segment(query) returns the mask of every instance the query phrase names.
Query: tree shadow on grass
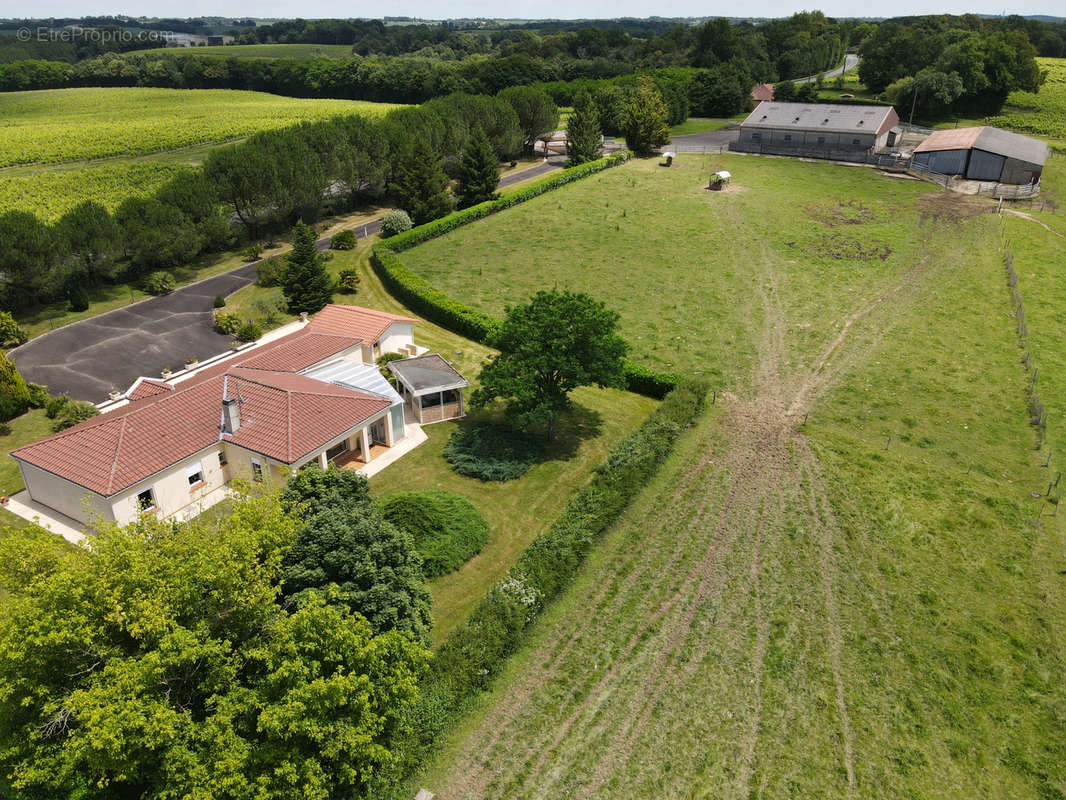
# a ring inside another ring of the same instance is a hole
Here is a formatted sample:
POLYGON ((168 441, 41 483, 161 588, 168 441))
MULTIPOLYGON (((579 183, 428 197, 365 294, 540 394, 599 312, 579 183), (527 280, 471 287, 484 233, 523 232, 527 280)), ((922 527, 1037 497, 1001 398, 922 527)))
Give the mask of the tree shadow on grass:
POLYGON ((520 477, 536 464, 552 461, 568 461, 576 455, 583 441, 598 437, 603 429, 603 418, 599 412, 580 405, 573 406, 569 412, 557 421, 555 441, 548 442, 546 428, 519 431, 507 417, 501 404, 473 414, 458 422, 445 447, 444 456, 458 474, 490 481, 509 480, 520 477))

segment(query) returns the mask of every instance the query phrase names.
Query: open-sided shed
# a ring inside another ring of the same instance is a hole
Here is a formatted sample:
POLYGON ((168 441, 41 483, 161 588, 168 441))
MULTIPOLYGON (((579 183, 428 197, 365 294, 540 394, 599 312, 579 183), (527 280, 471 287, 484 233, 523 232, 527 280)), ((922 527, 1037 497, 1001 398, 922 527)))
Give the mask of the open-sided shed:
POLYGON ((957 175, 973 180, 1023 185, 1039 182, 1048 153, 1048 146, 1043 142, 1029 137, 988 126, 973 127, 935 131, 915 149, 912 158, 912 165, 921 170, 944 175, 957 175))

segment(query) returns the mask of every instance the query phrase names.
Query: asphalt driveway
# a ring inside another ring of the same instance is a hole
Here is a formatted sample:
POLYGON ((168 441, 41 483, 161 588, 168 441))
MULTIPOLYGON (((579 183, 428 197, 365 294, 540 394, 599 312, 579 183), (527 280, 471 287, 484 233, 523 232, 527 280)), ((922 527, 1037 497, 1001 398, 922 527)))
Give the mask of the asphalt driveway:
MULTIPOLYGON (((26 380, 48 386, 50 392, 96 402, 104 401, 111 390, 124 390, 139 376, 159 376, 164 368, 182 369, 186 358, 204 359, 227 350, 232 336, 217 333, 213 327, 213 300, 216 295, 226 296, 256 281, 256 261, 228 272, 178 289, 167 295, 151 298, 42 334, 12 351, 10 355, 26 380)), ((553 160, 502 178, 500 188, 547 173, 562 166, 562 159, 553 160)), ((359 239, 380 232, 379 219, 353 229, 359 239)), ((329 248, 328 237, 317 241, 319 251, 329 248)))

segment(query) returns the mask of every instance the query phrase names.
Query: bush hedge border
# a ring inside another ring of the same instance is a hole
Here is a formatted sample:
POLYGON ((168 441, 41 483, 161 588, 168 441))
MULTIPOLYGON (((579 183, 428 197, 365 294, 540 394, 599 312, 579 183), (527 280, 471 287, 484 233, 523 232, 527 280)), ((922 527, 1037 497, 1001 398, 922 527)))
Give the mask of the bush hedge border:
MULTIPOLYGON (((398 254, 410 248, 462 226, 512 207, 572 182, 626 162, 632 156, 628 150, 584 164, 569 168, 502 197, 448 215, 387 239, 372 248, 371 265, 388 291, 407 306, 430 321, 480 343, 491 345, 500 329, 501 321, 454 299, 406 267, 398 254)), ((664 398, 680 381, 680 376, 672 373, 656 373, 644 366, 627 361, 625 367, 626 389, 658 399, 664 398)))
POLYGON ((694 423, 705 409, 709 386, 700 380, 686 380, 679 383, 637 430, 613 445, 605 461, 596 468, 590 481, 572 496, 562 514, 520 554, 515 564, 475 607, 467 621, 449 635, 438 650, 427 677, 420 686, 420 699, 412 712, 416 738, 401 747, 405 771, 409 776, 435 747, 450 722, 476 694, 487 688, 510 654, 516 652, 528 630, 546 607, 570 585, 594 542, 617 521, 671 452, 682 431, 694 423))

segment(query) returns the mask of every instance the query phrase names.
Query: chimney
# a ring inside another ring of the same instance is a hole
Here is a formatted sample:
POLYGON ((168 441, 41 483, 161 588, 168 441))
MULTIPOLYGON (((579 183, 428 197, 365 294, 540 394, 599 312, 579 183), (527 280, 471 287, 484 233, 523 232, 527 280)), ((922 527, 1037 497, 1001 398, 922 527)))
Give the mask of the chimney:
POLYGON ((222 400, 223 407, 222 420, 222 429, 223 433, 234 434, 240 429, 240 416, 237 398, 227 397, 222 400))

